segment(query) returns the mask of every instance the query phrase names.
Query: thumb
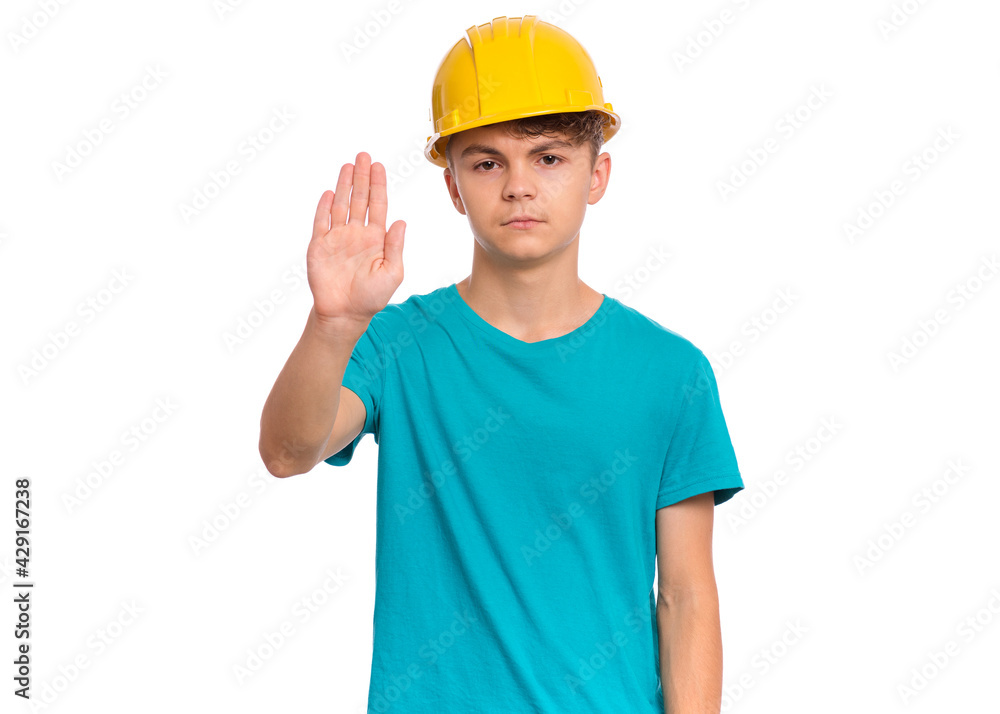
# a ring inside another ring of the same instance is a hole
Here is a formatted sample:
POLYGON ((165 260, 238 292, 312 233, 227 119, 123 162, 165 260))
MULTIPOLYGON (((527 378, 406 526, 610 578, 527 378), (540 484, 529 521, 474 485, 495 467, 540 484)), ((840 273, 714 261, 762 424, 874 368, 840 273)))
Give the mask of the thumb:
POLYGON ((386 235, 384 246, 384 259, 394 270, 401 270, 402 266, 402 255, 406 225, 404 220, 396 220, 390 227, 386 235))

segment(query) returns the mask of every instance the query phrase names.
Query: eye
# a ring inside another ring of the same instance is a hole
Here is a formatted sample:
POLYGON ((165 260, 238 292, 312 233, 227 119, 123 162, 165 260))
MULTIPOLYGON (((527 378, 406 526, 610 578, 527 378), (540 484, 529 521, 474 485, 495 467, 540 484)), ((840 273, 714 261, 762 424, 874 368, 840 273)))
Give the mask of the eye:
MULTIPOLYGON (((490 160, 486 160, 478 164, 474 167, 474 169, 479 170, 483 165, 488 164, 494 164, 496 163, 490 160)), ((488 169, 484 171, 488 172, 488 169)))
MULTIPOLYGON (((551 158, 556 160, 557 162, 562 160, 560 158, 553 155, 546 155, 542 158, 544 159, 551 158)), ((545 165, 551 166, 556 165, 553 163, 548 163, 545 165)))

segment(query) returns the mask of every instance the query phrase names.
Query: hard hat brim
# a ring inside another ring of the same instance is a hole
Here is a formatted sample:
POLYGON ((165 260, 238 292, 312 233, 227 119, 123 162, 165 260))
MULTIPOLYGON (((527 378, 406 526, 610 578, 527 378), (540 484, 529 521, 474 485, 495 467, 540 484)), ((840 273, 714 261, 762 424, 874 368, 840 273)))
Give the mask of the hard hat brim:
POLYGON ((447 168, 447 161, 445 157, 445 149, 448 137, 459 132, 516 119, 550 114, 589 111, 596 111, 609 118, 604 128, 604 142, 610 140, 620 129, 621 121, 619 115, 614 112, 609 103, 603 106, 595 105, 582 106, 572 105, 554 107, 550 105, 536 109, 520 109, 516 111, 502 112, 472 120, 444 130, 428 137, 424 153, 426 158, 432 163, 443 168, 447 168))

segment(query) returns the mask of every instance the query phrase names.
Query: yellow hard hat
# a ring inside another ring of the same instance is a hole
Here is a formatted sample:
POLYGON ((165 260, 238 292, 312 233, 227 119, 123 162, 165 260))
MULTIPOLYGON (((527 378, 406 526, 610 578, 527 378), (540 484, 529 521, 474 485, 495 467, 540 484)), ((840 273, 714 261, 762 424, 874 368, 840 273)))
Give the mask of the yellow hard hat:
POLYGON ((455 44, 441 62, 434 81, 430 111, 434 134, 430 136, 424 152, 429 161, 440 167, 446 167, 445 148, 447 137, 460 131, 518 118, 552 113, 596 110, 609 118, 604 128, 604 142, 608 141, 620 128, 620 118, 604 100, 602 84, 592 60, 581 44, 565 31, 532 15, 512 18, 496 17, 492 22, 468 28, 465 36, 455 44))

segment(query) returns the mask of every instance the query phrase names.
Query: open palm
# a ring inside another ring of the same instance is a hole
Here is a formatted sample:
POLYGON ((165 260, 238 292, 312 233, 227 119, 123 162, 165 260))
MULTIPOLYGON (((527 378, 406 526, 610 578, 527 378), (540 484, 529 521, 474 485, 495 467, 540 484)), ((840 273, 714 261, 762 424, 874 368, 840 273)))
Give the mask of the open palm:
POLYGON ((342 167, 335 192, 325 191, 321 197, 316 212, 312 237, 307 252, 307 277, 314 299, 314 312, 319 320, 329 322, 347 320, 365 323, 386 306, 403 279, 402 251, 406 223, 401 220, 395 221, 387 231, 385 225, 387 210, 387 185, 385 167, 379 162, 372 163, 369 154, 360 151, 354 164, 347 163, 342 167))

